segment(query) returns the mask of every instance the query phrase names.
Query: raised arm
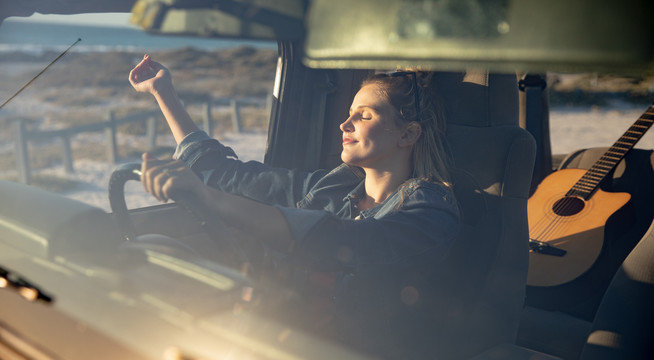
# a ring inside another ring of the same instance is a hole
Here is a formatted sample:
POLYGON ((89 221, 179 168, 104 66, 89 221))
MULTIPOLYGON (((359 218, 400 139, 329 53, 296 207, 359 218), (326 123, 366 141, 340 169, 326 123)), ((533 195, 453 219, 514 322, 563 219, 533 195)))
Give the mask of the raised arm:
POLYGON ((139 92, 149 93, 154 96, 170 128, 175 140, 179 144, 188 134, 200 130, 185 109, 174 88, 170 72, 161 64, 152 60, 150 56, 146 54, 143 59, 135 68, 130 71, 129 80, 134 89, 139 92))

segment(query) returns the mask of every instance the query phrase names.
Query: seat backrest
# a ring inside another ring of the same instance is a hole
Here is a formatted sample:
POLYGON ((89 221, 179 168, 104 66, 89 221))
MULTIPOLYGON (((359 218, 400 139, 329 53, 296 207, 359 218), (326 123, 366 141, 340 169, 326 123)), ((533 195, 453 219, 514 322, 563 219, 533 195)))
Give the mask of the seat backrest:
POLYGON ((581 356, 582 360, 591 359, 595 360, 610 359, 654 359, 654 288, 654 220, 648 231, 627 257, 613 278, 601 302, 581 356))
POLYGON ((535 155, 534 138, 518 126, 518 87, 516 74, 468 73, 439 73, 435 80, 436 85, 448 90, 442 93, 447 120, 447 139, 453 159, 455 191, 463 216, 463 229, 449 256, 432 277, 438 293, 431 294, 430 319, 434 323, 427 336, 436 357, 443 358, 467 358, 499 343, 515 341, 523 302, 528 265, 528 231, 526 207, 535 155))

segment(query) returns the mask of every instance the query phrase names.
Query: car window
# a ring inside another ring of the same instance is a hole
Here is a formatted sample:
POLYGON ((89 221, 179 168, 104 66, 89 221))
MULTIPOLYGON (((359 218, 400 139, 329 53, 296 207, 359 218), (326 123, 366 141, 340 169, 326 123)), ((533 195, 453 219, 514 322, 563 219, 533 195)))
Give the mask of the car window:
MULTIPOLYGON (((189 112, 202 128, 209 126, 212 135, 232 147, 242 160, 263 160, 266 143, 270 102, 277 59, 276 43, 271 42, 150 35, 128 24, 129 14, 37 15, 27 18, 8 18, 0 25, 0 101, 5 102, 79 38, 78 43, 0 110, 0 178, 25 182, 109 210, 106 189, 111 171, 122 163, 140 161, 140 154, 148 150, 159 156, 171 156, 175 143, 151 95, 134 92, 127 79, 129 71, 147 53, 170 69, 176 87, 189 112), (117 124, 115 132, 108 125, 111 118, 117 124), (116 148, 110 148, 114 136, 116 148)), ((157 203, 136 182, 129 182, 126 187, 128 208, 139 207, 157 203)))
MULTIPOLYGON (((642 76, 637 77, 602 75, 595 73, 550 73, 547 78, 550 100, 550 122, 552 154, 567 154, 575 150, 593 147, 611 147, 650 106, 654 98, 654 77, 642 76)), ((654 148, 654 131, 649 130, 634 147, 639 148, 650 149, 654 148)))

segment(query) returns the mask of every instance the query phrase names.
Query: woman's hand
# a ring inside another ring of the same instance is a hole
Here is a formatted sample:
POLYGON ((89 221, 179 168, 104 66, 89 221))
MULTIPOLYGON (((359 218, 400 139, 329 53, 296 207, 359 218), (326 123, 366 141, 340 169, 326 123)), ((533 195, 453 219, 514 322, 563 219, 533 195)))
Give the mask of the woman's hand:
POLYGON ((172 80, 170 73, 164 66, 159 63, 152 60, 150 56, 146 54, 141 62, 130 71, 129 80, 134 89, 139 92, 149 93, 154 94, 169 91, 173 89, 172 80))
POLYGON ((150 56, 146 54, 143 59, 129 74, 129 80, 134 89, 139 92, 150 93, 155 97, 177 143, 181 142, 188 134, 199 130, 197 126, 187 112, 176 93, 172 83, 172 78, 169 71, 165 67, 159 63, 151 60, 150 56))
POLYGON ((247 198, 219 191, 204 184, 198 176, 181 161, 172 159, 164 160, 155 159, 151 154, 145 152, 143 156, 141 180, 146 191, 164 203, 182 192, 192 192, 197 199, 205 204, 209 212, 208 219, 212 216, 220 217, 225 224, 257 239, 265 239, 267 244, 278 251, 289 252, 293 249, 294 241, 287 222, 278 208, 251 200, 247 198))
POLYGON ((194 193, 200 200, 205 198, 206 185, 201 181, 195 173, 191 170, 181 161, 172 159, 162 160, 155 159, 150 153, 144 153, 142 157, 142 173, 141 180, 146 191, 154 196, 160 201, 165 202, 174 197, 181 192, 189 192, 194 193))

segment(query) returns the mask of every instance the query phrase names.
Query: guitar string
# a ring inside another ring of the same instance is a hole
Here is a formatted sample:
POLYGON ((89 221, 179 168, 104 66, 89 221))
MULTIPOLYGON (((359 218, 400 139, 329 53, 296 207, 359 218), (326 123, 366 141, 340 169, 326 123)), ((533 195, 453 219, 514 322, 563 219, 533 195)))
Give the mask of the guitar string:
MULTIPOLYGON (((554 239, 565 230, 567 222, 565 222, 566 216, 559 215, 555 212, 566 213, 574 209, 575 204, 574 197, 565 195, 551 206, 551 214, 548 210, 548 215, 554 218, 554 220, 548 219, 548 216, 543 216, 532 228, 534 232, 538 232, 536 240, 547 241, 554 239), (558 202, 562 200, 562 204, 558 202)), ((584 178, 588 172, 585 172, 575 183, 572 188, 573 190, 577 185, 578 181, 584 178)), ((530 230, 530 234, 532 234, 532 230, 530 230)))
MULTIPOLYGON (((541 217, 540 221, 537 222, 532 229, 538 235, 533 239, 546 242, 557 238, 557 235, 561 234, 565 229, 566 222, 564 222, 566 216, 557 215, 553 209, 548 209, 546 216, 541 217), (553 220, 548 218, 548 216, 553 217, 553 220)), ((572 201, 566 201, 565 197, 563 198, 564 204, 562 207, 557 207, 557 210, 564 212, 573 208, 572 201)), ((530 230, 530 234, 532 234, 532 230, 530 230)))
MULTIPOLYGON (((552 206, 551 213, 548 210, 548 214, 554 218, 554 220, 549 220, 545 215, 534 227, 534 231, 538 232, 537 239, 541 241, 550 241, 558 238, 566 229, 570 222, 566 222, 567 216, 557 214, 557 211, 564 214, 570 211, 574 210, 576 197, 565 195, 557 201, 561 201, 558 206, 552 206)), ((579 178, 572 188, 574 190, 586 192, 585 190, 575 189, 577 186, 579 181, 588 178, 588 174, 597 169, 595 165, 579 178)), ((580 201, 584 201, 584 206, 589 202, 579 199, 580 201)))
MULTIPOLYGON (((566 221, 569 217, 562 215, 558 215, 557 212, 562 213, 566 213, 569 211, 574 210, 575 204, 574 198, 584 202, 584 207, 589 203, 581 197, 577 197, 564 195, 559 201, 563 203, 556 206, 556 202, 551 208, 551 214, 548 210, 548 214, 554 218, 554 220, 550 220, 544 215, 537 224, 533 228, 535 232, 539 232, 536 240, 547 242, 559 238, 562 233, 565 233, 566 227, 570 223, 566 221)), ((595 165, 579 178, 572 188, 574 190, 580 180, 584 179, 593 169, 596 169, 595 165)), ((578 191, 588 192, 584 190, 576 189, 578 191)), ((530 229, 530 234, 532 233, 530 229)))

